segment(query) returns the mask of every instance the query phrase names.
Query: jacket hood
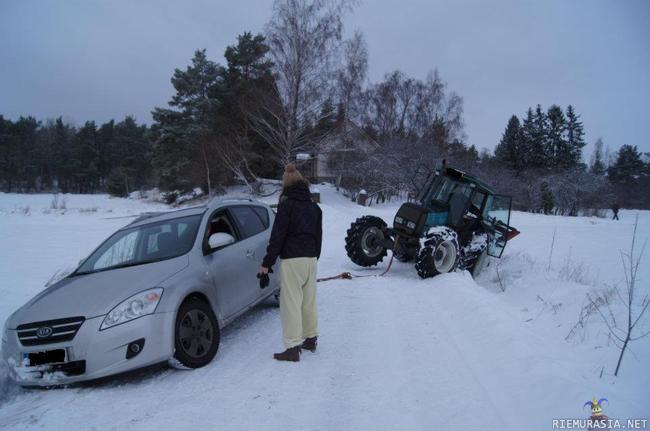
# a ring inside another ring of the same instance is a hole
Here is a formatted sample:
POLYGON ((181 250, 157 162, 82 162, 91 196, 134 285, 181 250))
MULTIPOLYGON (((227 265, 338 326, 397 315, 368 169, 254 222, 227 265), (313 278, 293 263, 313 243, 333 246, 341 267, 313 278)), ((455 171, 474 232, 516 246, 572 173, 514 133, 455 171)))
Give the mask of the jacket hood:
POLYGON ((282 195, 289 199, 297 200, 302 201, 307 201, 311 200, 311 195, 308 183, 301 181, 287 187, 283 190, 282 195))
POLYGON ((107 314, 114 307, 134 294, 150 288, 158 287, 166 280, 188 266, 189 262, 188 255, 162 261, 129 267, 110 270, 64 278, 41 292, 10 316, 6 325, 6 329, 14 329, 19 325, 33 322, 78 316, 83 316, 87 319, 107 314))

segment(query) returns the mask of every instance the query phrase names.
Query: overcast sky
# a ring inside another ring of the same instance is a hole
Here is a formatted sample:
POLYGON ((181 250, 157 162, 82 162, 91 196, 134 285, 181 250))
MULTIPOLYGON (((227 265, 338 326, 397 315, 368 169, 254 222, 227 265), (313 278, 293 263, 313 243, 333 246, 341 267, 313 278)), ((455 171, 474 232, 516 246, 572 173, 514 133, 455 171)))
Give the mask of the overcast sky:
MULTIPOLYGON (((492 149, 500 138, 510 114, 524 115, 528 106, 573 105, 582 117, 590 146, 600 136, 612 150, 623 144, 638 145, 643 152, 650 149, 650 0, 551 0, 541 1, 429 0, 365 0, 346 20, 348 34, 358 28, 364 33, 369 49, 369 80, 374 83, 395 68, 420 79, 437 66, 444 81, 464 98, 467 143, 492 149)), ((141 122, 151 122, 151 108, 165 105, 173 91, 169 80, 175 67, 185 68, 197 48, 207 48, 210 59, 223 63, 223 51, 244 31, 260 32, 271 14, 271 1, 143 0, 38 0, 0 0, 0 114, 10 118, 31 114, 39 119, 61 116, 79 125, 88 120, 104 121, 132 114, 141 122)))

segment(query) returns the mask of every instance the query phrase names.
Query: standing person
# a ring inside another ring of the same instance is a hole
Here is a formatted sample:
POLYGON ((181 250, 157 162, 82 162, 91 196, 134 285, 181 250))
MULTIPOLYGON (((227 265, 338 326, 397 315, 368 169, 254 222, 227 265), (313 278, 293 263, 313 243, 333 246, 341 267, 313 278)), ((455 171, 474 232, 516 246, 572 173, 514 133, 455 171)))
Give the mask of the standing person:
POLYGON ((318 331, 317 324, 316 287, 317 260, 320 256, 322 239, 322 213, 318 205, 312 201, 308 183, 292 163, 285 167, 283 178, 283 187, 266 255, 259 270, 260 277, 266 274, 280 256, 280 311, 283 333, 283 339, 286 351, 274 354, 275 360, 296 362, 300 360, 301 349, 316 351, 318 331))
POLYGON ((618 203, 614 203, 611 208, 613 212, 613 220, 619 220, 618 214, 620 207, 618 203))

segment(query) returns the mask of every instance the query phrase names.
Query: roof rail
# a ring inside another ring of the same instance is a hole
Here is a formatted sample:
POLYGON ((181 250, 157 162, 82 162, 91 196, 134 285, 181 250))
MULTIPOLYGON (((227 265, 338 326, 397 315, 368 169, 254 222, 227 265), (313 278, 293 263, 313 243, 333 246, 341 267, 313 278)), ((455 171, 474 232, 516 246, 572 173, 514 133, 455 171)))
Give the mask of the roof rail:
POLYGON ((129 225, 151 218, 171 212, 172 211, 161 211, 157 212, 148 212, 142 213, 135 218, 129 225))
POLYGON ((202 208, 206 208, 206 205, 197 205, 193 206, 184 208, 179 208, 167 211, 154 211, 144 212, 136 216, 131 216, 136 218, 128 224, 130 225, 145 220, 162 215, 194 209, 202 208))
POLYGON ((239 201, 246 200, 244 201, 254 202, 254 198, 253 200, 250 196, 242 195, 244 194, 240 195, 218 196, 217 196, 211 199, 208 203, 208 205, 210 205, 214 203, 222 202, 235 201, 239 201))

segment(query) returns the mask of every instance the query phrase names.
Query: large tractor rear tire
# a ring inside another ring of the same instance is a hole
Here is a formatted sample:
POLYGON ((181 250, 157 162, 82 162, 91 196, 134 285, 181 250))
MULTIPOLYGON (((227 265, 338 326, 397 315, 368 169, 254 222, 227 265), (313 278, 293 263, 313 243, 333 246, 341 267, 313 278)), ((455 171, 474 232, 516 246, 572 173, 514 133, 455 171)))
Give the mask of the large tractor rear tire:
POLYGON ((419 254, 415 267, 418 274, 421 278, 430 278, 442 273, 447 273, 455 271, 459 261, 459 248, 457 236, 455 232, 447 227, 434 233, 430 234, 426 240, 422 249, 419 254))
POLYGON ((386 238, 384 232, 387 225, 382 219, 374 216, 363 216, 352 223, 350 227, 347 231, 347 235, 345 239, 347 255, 355 264, 366 267, 373 266, 382 261, 387 254, 385 243, 386 238))

